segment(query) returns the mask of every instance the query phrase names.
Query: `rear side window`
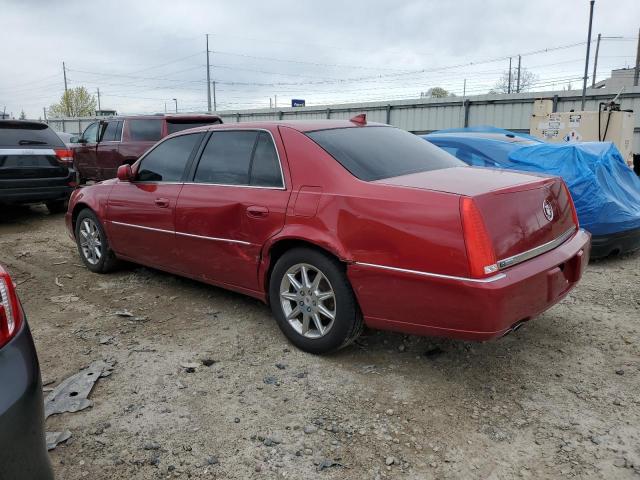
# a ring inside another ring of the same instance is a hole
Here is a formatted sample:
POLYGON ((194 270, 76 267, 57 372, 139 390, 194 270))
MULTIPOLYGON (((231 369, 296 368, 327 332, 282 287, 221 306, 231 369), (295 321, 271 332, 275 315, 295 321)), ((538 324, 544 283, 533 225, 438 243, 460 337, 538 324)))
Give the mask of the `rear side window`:
POLYGON ((352 127, 308 132, 307 135, 338 161, 343 166, 356 177, 365 181, 372 181, 420 172, 453 167, 464 166, 464 163, 437 147, 417 136, 403 130, 391 127, 352 127))
POLYGON ((195 174, 194 183, 207 183, 227 185, 249 185, 249 169, 255 142, 258 132, 254 131, 219 131, 212 134, 203 152, 195 174))
POLYGON ((9 146, 14 147, 24 147, 41 145, 59 147, 64 148, 64 144, 53 130, 45 124, 31 122, 9 121, 0 121, 0 146, 5 147, 9 146))
POLYGON ((188 134, 169 139, 159 144, 142 159, 137 178, 138 181, 167 182, 177 182, 182 181, 183 174, 187 163, 195 147, 199 144, 202 134, 188 134))
POLYGON ((103 142, 110 141, 118 141, 121 139, 118 135, 118 121, 109 121, 104 129, 101 141, 103 142))
POLYGON ((250 175, 250 185, 270 187, 283 187, 283 183, 277 151, 270 135, 266 132, 260 132, 258 137, 251 164, 250 175))
POLYGON ((132 120, 127 120, 131 140, 138 141, 156 141, 160 139, 162 135, 162 120, 158 119, 134 119, 132 120))

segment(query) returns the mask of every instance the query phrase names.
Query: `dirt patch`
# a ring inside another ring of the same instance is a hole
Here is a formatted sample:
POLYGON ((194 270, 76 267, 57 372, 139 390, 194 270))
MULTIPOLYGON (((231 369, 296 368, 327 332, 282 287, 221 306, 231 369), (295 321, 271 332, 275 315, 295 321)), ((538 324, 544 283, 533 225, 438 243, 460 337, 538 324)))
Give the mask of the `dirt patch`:
POLYGON ((48 389, 95 360, 115 360, 113 374, 99 380, 91 394, 92 409, 49 417, 48 431, 70 430, 73 437, 50 453, 58 479, 251 478, 533 478, 638 478, 640 463, 640 254, 590 264, 581 285, 563 302, 506 338, 483 344, 433 339, 369 331, 353 346, 333 355, 320 357, 302 353, 287 343, 264 304, 246 297, 153 270, 132 266, 110 275, 95 275, 83 268, 60 215, 49 215, 43 207, 0 210, 0 260, 14 276, 37 345, 44 382, 54 380, 48 389))

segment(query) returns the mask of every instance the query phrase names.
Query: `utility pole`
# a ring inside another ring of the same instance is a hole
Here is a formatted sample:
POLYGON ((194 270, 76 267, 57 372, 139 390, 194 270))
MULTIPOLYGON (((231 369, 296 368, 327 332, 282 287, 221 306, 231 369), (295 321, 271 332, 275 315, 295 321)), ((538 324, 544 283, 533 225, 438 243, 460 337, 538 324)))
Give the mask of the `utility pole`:
POLYGON ((65 103, 67 112, 67 116, 70 116, 69 105, 67 93, 68 88, 67 87, 66 68, 64 60, 63 63, 63 70, 64 84, 65 94, 64 99, 65 97, 65 103))
POLYGON ((597 65, 599 52, 599 48, 601 39, 601 33, 599 33, 597 39, 596 49, 595 53, 592 80, 592 88, 595 88, 596 78, 597 65))
POLYGON ((173 100, 175 103, 175 112, 177 115, 178 111, 178 103, 176 98, 173 98, 173 100))
POLYGON ((272 99, 273 98, 269 97, 269 108, 271 109, 273 108, 272 99))
POLYGON ((167 104, 165 100, 164 105, 164 112, 166 115, 167 111, 167 104))
POLYGON ((98 106, 98 110, 101 110, 100 95, 100 91, 98 87, 97 89, 97 98, 98 106))
POLYGON ((637 47, 636 60, 634 78, 634 86, 638 86, 639 84, 640 70, 640 30, 639 28, 638 37, 638 42, 637 47))
POLYGON ((508 86, 507 93, 509 94, 511 93, 512 75, 512 59, 510 56, 509 61, 509 65, 508 82, 508 86))
POLYGON ((211 113, 212 104, 211 99, 211 90, 210 73, 209 44, 208 39, 210 35, 206 34, 206 60, 207 76, 206 74, 207 82, 207 94, 208 112, 211 113))
POLYGON ((467 80, 465 77, 463 84, 463 92, 461 106, 462 106, 461 111, 462 121, 462 125, 464 128, 464 112, 466 92, 466 86, 467 80))
POLYGON ((278 109, 277 108, 277 95, 274 95, 274 108, 278 109))
POLYGON ((588 31, 587 48, 586 50, 585 65, 582 94, 581 106, 581 110, 584 110, 585 106, 586 98, 586 92, 588 73, 589 61, 591 38, 592 28, 593 12, 595 0, 590 0, 590 10, 588 31))
POLYGON ((521 69, 521 55, 518 55, 518 59, 517 76, 517 82, 516 93, 520 93, 520 89, 521 69))
POLYGON ((47 121, 46 108, 47 107, 43 107, 43 111, 45 123, 47 121))
POLYGON ((217 111, 216 96, 216 84, 215 80, 211 83, 213 83, 213 111, 215 112, 217 111))

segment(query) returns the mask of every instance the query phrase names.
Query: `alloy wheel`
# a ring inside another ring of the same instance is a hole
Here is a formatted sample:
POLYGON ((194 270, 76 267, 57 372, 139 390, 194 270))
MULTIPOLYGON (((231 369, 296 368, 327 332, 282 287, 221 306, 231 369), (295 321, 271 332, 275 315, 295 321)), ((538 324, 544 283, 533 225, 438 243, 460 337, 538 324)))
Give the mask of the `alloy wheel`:
POLYGON ((90 218, 86 218, 82 220, 79 230, 79 242, 83 256, 89 264, 96 265, 102 257, 102 239, 97 224, 90 218))
POLYGON ((280 291, 280 301, 286 319, 295 331, 304 337, 314 339, 322 337, 327 334, 334 324, 336 316, 336 297, 332 286, 327 277, 317 268, 310 264, 300 263, 289 268, 281 280, 280 291))

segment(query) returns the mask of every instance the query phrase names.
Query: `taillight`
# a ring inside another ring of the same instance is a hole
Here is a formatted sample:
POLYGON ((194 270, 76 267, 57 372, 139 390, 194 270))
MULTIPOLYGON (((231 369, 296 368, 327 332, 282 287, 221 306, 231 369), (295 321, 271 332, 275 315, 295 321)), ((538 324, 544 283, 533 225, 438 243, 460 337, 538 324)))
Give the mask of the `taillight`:
POLYGON ((579 222, 576 209, 571 195, 569 190, 565 182, 563 180, 562 184, 569 202, 572 214, 573 220, 575 225, 579 228, 579 222))
POLYGON ((473 277, 477 278, 481 278, 491 274, 498 270, 497 262, 493 245, 487 231, 481 214, 476 204, 473 199, 466 197, 462 197, 460 205, 465 243, 470 272, 473 277))
POLYGON ((67 165, 72 165, 73 163, 73 150, 65 149, 54 149, 56 156, 58 159, 59 163, 67 165))
POLYGON ((20 308, 13 283, 9 275, 0 266, 0 348, 8 342, 14 337, 19 330, 22 323, 22 312, 20 308))

